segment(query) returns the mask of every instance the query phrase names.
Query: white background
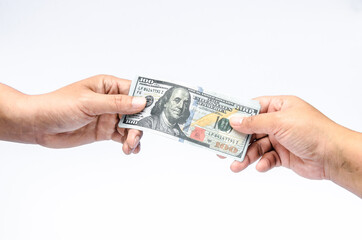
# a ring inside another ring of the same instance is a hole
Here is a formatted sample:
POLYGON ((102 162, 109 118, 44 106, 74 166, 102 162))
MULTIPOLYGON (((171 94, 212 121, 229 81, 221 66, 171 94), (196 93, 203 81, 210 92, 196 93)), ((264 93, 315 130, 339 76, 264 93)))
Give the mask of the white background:
MULTIPOLYGON (((90 76, 102 73, 130 79, 141 75, 199 86, 236 97, 250 98, 262 95, 290 94, 302 97, 335 121, 357 131, 362 131, 361 89, 362 69, 362 0, 245 1, 235 0, 211 1, 184 0, 180 1, 142 0, 116 1, 66 0, 52 1, 0 0, 0 81, 28 94, 45 93, 90 76)), ((107 141, 70 149, 55 150, 32 145, 0 142, 0 239, 241 239, 361 239, 362 204, 359 198, 329 181, 315 181, 302 178, 287 169, 277 168, 265 174, 257 172, 254 164, 241 173, 235 174, 228 169, 232 159, 219 159, 213 153, 190 146, 186 146, 162 137, 145 133, 142 143, 142 151, 138 155, 124 156, 118 143, 107 141)))

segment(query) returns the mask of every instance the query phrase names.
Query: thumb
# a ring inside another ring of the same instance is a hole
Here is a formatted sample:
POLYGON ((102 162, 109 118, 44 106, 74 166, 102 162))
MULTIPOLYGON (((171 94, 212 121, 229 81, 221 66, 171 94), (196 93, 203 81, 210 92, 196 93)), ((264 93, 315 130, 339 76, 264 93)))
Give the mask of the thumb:
POLYGON ((100 94, 96 93, 92 98, 88 105, 84 107, 89 110, 95 115, 106 114, 132 114, 137 113, 141 111, 145 108, 146 103, 146 99, 143 97, 135 97, 126 95, 116 94, 118 95, 104 94, 100 94))
POLYGON ((253 116, 247 117, 231 117, 230 119, 230 123, 233 128, 234 129, 239 132, 241 132, 247 134, 271 134, 277 126, 278 122, 277 117, 277 112, 272 112, 274 113, 265 113, 253 116))

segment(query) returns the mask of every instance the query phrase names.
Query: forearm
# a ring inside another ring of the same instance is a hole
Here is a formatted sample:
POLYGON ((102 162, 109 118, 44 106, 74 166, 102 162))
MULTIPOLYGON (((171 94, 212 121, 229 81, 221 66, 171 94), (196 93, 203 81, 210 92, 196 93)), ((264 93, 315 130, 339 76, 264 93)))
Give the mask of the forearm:
POLYGON ((330 179, 337 184, 347 189, 362 198, 362 133, 357 132, 341 127, 336 133, 338 134, 335 136, 336 142, 334 151, 334 156, 330 156, 332 160, 330 165, 330 179))
POLYGON ((33 123, 34 121, 31 115, 31 106, 28 105, 30 96, 22 93, 10 87, 0 83, 0 140, 28 143, 35 143, 34 130, 33 123))

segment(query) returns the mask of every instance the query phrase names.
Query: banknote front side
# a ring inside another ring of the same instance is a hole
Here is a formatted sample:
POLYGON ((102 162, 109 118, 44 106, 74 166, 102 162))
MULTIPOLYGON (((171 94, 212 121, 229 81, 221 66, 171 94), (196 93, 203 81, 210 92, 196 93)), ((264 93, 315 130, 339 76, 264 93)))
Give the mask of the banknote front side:
POLYGON ((133 128, 146 131, 150 130, 169 137, 184 143, 188 143, 215 151, 219 154, 225 156, 231 156, 242 162, 250 140, 250 136, 236 132, 230 125, 229 119, 233 116, 249 116, 259 114, 260 104, 256 101, 250 101, 243 104, 232 101, 221 95, 204 91, 201 87, 191 88, 164 81, 142 77, 138 77, 132 84, 129 95, 145 97, 147 101, 145 109, 141 113, 130 115, 124 115, 118 125, 123 128, 133 128))

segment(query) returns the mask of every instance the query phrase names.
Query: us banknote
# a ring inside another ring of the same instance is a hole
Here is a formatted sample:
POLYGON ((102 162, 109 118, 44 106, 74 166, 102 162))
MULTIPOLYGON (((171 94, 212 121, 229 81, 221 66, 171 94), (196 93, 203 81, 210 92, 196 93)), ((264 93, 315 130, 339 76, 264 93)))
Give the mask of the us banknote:
POLYGON ((196 146, 214 151, 223 156, 230 156, 235 158, 241 162, 244 158, 251 136, 237 132, 230 126, 229 119, 233 116, 251 116, 259 113, 260 107, 259 102, 251 100, 245 103, 237 103, 229 97, 206 91, 200 87, 192 88, 179 85, 174 83, 143 77, 138 77, 132 84, 128 95, 145 97, 147 101, 145 109, 139 113, 131 115, 124 115, 118 125, 123 128, 132 128, 145 131, 151 131, 174 139, 183 143, 189 143, 196 146))

